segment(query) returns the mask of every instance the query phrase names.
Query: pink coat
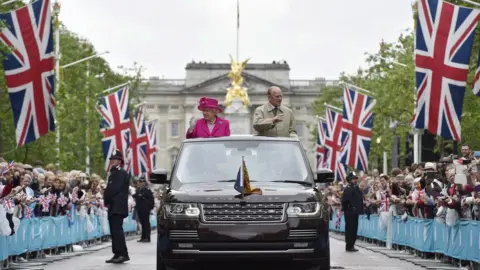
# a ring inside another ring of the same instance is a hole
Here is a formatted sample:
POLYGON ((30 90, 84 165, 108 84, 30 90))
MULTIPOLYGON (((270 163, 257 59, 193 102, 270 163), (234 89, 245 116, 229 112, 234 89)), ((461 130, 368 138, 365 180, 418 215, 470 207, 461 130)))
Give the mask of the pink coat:
POLYGON ((217 137, 230 136, 230 130, 229 121, 225 119, 218 117, 217 118, 214 127, 211 133, 210 132, 206 120, 202 118, 197 120, 194 128, 192 132, 191 133, 187 131, 186 137, 187 139, 194 138, 204 138, 217 137))

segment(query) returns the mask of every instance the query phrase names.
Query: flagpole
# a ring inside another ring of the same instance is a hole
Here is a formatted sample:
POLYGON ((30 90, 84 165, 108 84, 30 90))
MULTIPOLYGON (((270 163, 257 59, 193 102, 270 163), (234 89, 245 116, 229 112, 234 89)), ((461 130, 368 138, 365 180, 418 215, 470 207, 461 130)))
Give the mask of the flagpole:
POLYGON ((239 0, 237 0, 237 21, 236 42, 236 55, 237 63, 239 60, 239 36, 240 18, 240 13, 239 4, 239 0))
POLYGON ((322 117, 317 115, 316 118, 321 119, 319 120, 325 121, 326 119, 322 117))
POLYGON ((352 84, 350 84, 346 82, 342 82, 344 81, 340 82, 347 86, 349 86, 356 89, 352 89, 354 90, 360 90, 366 93, 366 94, 373 95, 373 92, 370 91, 365 89, 352 84))
MULTIPOLYGON (((55 57, 54 55, 55 61, 55 94, 58 95, 60 87, 60 60, 61 56, 60 51, 60 25, 59 20, 60 4, 56 0, 53 7, 55 19, 55 57)), ((56 149, 57 169, 59 169, 60 163, 60 128, 58 124, 58 110, 56 113, 55 119, 56 139, 56 143, 57 149, 56 149)), ((59 103, 57 98, 56 103, 57 109, 59 103)))
POLYGON ((341 112, 343 112, 343 110, 337 107, 330 105, 326 103, 324 103, 324 107, 325 106, 328 108, 341 112))
POLYGON ((117 85, 113 87, 111 87, 101 92, 103 94, 110 92, 110 91, 118 89, 118 88, 126 86, 130 84, 132 82, 128 82, 124 83, 117 85))

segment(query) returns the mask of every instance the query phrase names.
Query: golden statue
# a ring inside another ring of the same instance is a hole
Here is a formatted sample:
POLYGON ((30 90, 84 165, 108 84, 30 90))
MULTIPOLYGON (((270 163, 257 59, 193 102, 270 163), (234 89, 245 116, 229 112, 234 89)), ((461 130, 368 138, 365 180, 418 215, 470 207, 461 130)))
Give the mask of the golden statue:
POLYGON ((231 80, 231 86, 227 88, 227 93, 225 102, 225 106, 228 107, 231 105, 232 101, 238 99, 242 101, 244 109, 248 106, 249 102, 249 96, 248 98, 247 88, 243 87, 243 80, 242 73, 246 66, 249 58, 241 62, 236 62, 230 54, 231 65, 231 69, 229 73, 228 72, 228 76, 231 80))

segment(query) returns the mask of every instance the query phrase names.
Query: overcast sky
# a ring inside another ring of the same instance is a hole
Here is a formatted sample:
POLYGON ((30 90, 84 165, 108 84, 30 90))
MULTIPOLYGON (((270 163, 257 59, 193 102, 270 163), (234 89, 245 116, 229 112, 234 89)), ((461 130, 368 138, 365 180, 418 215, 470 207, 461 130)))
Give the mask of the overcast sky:
MULTIPOLYGON (((291 79, 313 79, 318 76, 336 80, 340 72, 345 71, 349 73, 355 72, 359 66, 364 66, 364 52, 376 52, 382 39, 388 42, 395 41, 404 30, 413 27, 411 0, 240 0, 240 59, 250 57, 253 63, 270 63, 274 60, 286 60, 291 66, 291 79)), ((156 76, 174 79, 184 79, 186 63, 193 61, 228 62, 230 53, 235 57, 236 47, 236 0, 61 0, 61 19, 70 30, 90 40, 98 51, 109 50, 110 54, 105 57, 113 68, 121 65, 130 66, 135 60, 146 68, 145 77, 156 76)))

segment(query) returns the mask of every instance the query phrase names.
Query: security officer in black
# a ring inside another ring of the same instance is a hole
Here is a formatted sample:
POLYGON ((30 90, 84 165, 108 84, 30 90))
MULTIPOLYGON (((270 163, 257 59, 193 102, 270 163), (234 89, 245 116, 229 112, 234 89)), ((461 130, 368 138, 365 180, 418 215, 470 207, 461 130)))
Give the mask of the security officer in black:
POLYGON ((150 213, 154 206, 154 199, 153 192, 148 188, 146 180, 143 176, 138 181, 138 185, 135 193, 133 196, 136 202, 135 206, 140 223, 142 227, 142 234, 141 238, 138 242, 146 243, 150 242, 151 228, 150 221, 149 216, 150 218, 150 213))
POLYGON ((124 163, 122 153, 116 149, 110 158, 110 169, 107 186, 104 192, 104 203, 108 210, 108 216, 110 231, 112 242, 112 251, 114 255, 111 259, 106 261, 106 263, 122 263, 130 260, 129 258, 123 227, 123 222, 124 218, 128 217, 129 175, 123 168, 124 163))
POLYGON ((346 252, 354 252, 359 251, 354 247, 357 236, 359 215, 364 213, 363 195, 360 189, 357 184, 358 177, 352 171, 347 177, 348 184, 343 193, 342 200, 342 210, 344 211, 345 223, 345 230, 346 252))

